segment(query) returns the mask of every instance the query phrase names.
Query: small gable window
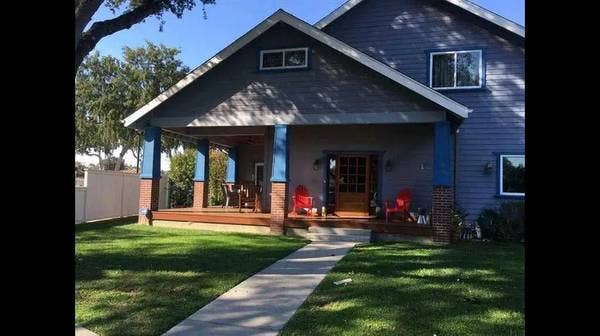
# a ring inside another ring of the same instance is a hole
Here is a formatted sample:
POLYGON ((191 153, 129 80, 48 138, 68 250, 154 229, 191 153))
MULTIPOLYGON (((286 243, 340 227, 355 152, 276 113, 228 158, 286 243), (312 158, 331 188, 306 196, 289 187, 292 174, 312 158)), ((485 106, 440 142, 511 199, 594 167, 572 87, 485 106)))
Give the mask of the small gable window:
POLYGON ((294 48, 292 49, 287 49, 265 50, 260 51, 260 64, 259 69, 262 70, 287 69, 291 69, 308 68, 308 48, 294 48))
POLYGON ((500 154, 499 157, 499 192, 500 196, 525 196, 525 155, 500 154))
POLYGON ((434 52, 430 53, 430 66, 429 77, 430 87, 437 89, 456 89, 481 88, 483 85, 483 73, 482 50, 468 50, 464 51, 434 52))

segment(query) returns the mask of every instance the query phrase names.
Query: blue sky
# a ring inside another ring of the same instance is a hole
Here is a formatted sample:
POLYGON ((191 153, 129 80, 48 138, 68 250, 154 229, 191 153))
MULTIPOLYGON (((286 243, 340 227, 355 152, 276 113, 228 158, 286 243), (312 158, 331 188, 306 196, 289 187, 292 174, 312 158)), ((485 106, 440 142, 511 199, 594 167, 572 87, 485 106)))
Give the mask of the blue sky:
MULTIPOLYGON (((185 65, 193 69, 215 54, 280 8, 302 19, 310 24, 313 24, 344 3, 345 0, 217 0, 217 4, 206 6, 208 20, 203 19, 201 7, 197 6, 194 10, 185 13, 182 19, 177 19, 173 14, 165 14, 164 18, 166 22, 164 26, 163 32, 159 32, 159 21, 155 18, 151 17, 127 30, 121 31, 104 38, 97 44, 96 49, 103 55, 110 55, 121 58, 123 46, 134 47, 144 46, 146 40, 157 44, 161 43, 169 47, 176 47, 181 49, 180 57, 185 65)), ((483 7, 520 24, 524 25, 524 0, 474 0, 473 2, 483 7)), ((91 22, 113 18, 114 14, 103 5, 93 18, 91 22)), ((75 160, 86 163, 97 163, 97 158, 77 155, 75 160)), ((163 170, 168 170, 169 163, 164 156, 160 165, 163 170)), ((135 165, 135 159, 129 154, 124 158, 128 164, 135 165)))
MULTIPOLYGON (((133 26, 128 30, 119 32, 105 38, 99 42, 96 48, 101 54, 109 54, 120 58, 124 46, 135 47, 144 45, 146 39, 155 43, 162 43, 170 47, 177 47, 181 49, 180 57, 187 66, 194 68, 215 54, 280 8, 302 19, 312 25, 345 2, 344 0, 217 0, 217 4, 206 6, 208 19, 204 21, 200 5, 190 12, 186 12, 181 20, 170 14, 164 16, 166 22, 163 32, 159 32, 159 24, 156 18, 151 17, 144 22, 133 26)), ((524 25, 524 0, 476 0, 472 2, 518 23, 524 25)), ((107 19, 115 17, 104 5, 93 18, 92 21, 107 19)))

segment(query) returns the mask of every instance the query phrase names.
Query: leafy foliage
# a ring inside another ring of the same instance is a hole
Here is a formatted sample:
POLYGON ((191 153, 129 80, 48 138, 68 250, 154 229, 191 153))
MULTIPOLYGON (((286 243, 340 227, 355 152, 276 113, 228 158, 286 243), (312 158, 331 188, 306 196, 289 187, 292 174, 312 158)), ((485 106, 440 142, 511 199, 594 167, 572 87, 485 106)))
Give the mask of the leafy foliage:
POLYGON ((503 202, 498 210, 494 209, 484 209, 479 216, 477 220, 477 223, 481 229, 482 237, 486 239, 501 241, 520 241, 524 239, 525 227, 525 213, 524 202, 521 201, 503 202))
POLYGON ((154 16, 160 21, 159 31, 162 31, 165 23, 163 16, 165 12, 170 12, 180 19, 186 10, 189 11, 195 7, 197 3, 202 3, 202 9, 205 20, 207 18, 205 5, 210 4, 215 4, 217 0, 201 0, 197 1, 191 0, 75 0, 75 56, 74 71, 76 73, 83 60, 94 48, 101 39, 122 30, 128 29, 133 25, 143 21, 148 17, 154 16), (117 16, 111 19, 93 22, 90 26, 91 19, 98 10, 102 3, 117 16), (84 28, 89 27, 84 33, 84 28), (117 15, 117 11, 121 12, 117 15))
MULTIPOLYGON (((123 61, 111 56, 101 56, 97 52, 88 57, 81 66, 76 77, 75 113, 76 128, 75 132, 76 144, 76 152, 83 154, 96 154, 101 161, 102 156, 111 157, 114 151, 121 146, 121 151, 118 155, 121 159, 130 149, 137 158, 141 137, 133 130, 125 127, 120 121, 154 98, 184 76, 190 70, 177 58, 181 50, 147 42, 145 47, 135 48, 124 48, 123 61)), ((171 156, 171 151, 179 146, 180 142, 172 138, 162 136, 162 150, 171 156)))
POLYGON ((226 175, 227 160, 227 156, 225 152, 219 149, 215 148, 211 148, 209 152, 209 205, 218 205, 223 204, 224 198, 223 191, 221 186, 223 182, 224 183, 226 175))
POLYGON ((82 163, 77 161, 75 163, 75 177, 84 177, 85 173, 86 166, 82 163))
POLYGON ((171 207, 188 207, 192 205, 193 199, 193 180, 195 168, 196 153, 193 149, 189 148, 182 153, 175 154, 171 159, 171 168, 169 173, 170 193, 170 202, 171 207))
POLYGON ((465 220, 468 215, 463 208, 458 205, 455 205, 451 210, 451 222, 452 230, 456 230, 461 231, 465 228, 465 220))

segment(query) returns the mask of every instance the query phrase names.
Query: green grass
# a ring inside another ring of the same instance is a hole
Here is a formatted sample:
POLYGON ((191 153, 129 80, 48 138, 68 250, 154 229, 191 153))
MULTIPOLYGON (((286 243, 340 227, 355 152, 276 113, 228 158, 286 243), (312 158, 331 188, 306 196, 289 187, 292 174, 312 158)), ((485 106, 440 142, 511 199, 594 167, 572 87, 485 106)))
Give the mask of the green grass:
POLYGON ((123 220, 106 223, 82 224, 76 228, 76 323, 101 335, 160 335, 220 295, 255 273, 306 244, 300 239, 282 237, 158 228, 134 224, 124 225, 123 220))
POLYGON ((395 243, 391 244, 374 244, 357 247, 338 263, 293 317, 282 332, 283 336, 300 335, 524 335, 524 250, 522 244, 464 243, 440 247, 422 245, 414 243, 395 243), (335 286, 332 282, 350 277, 354 281, 347 285, 335 286))

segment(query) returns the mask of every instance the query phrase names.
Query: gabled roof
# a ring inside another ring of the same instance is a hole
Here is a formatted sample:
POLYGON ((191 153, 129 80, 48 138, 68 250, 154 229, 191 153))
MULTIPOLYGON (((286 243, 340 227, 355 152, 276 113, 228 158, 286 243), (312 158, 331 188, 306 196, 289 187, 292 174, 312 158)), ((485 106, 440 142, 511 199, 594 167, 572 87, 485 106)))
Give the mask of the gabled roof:
MULTIPOLYGON (((488 10, 469 1, 463 0, 443 0, 473 14, 500 27, 516 34, 524 38, 525 36, 525 29, 523 26, 516 23, 488 10)), ((365 0, 349 0, 315 24, 316 28, 321 29, 360 3, 365 0)))
POLYGON ((306 34, 379 73, 463 118, 467 118, 471 110, 463 105, 414 80, 409 77, 338 40, 309 24, 280 9, 207 61, 196 68, 182 79, 151 101, 123 120, 124 124, 128 127, 146 115, 159 105, 210 70, 269 29, 278 22, 283 22, 306 34))

